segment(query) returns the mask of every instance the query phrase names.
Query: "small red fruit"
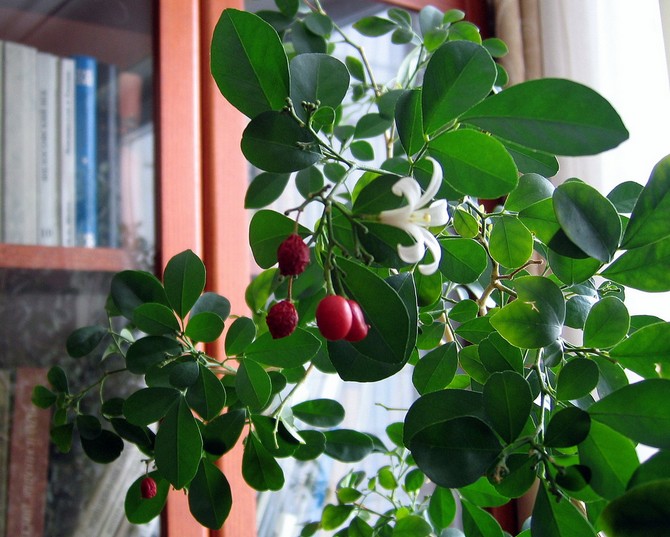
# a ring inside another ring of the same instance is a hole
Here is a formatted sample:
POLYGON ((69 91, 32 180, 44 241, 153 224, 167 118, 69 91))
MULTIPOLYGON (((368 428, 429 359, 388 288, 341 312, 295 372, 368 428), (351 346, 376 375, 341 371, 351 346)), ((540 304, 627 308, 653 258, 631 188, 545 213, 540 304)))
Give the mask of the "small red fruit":
POLYGON ((349 299, 348 303, 351 309, 352 315, 352 323, 350 329, 344 338, 346 341, 353 342, 361 341, 363 339, 367 336, 369 330, 369 326, 365 321, 364 314, 360 306, 356 301, 349 299))
POLYGON ((141 493, 142 498, 146 499, 150 499, 156 496, 157 492, 157 485, 155 480, 151 477, 147 476, 142 481, 140 485, 141 493))
POLYGON ((267 313, 266 322, 270 333, 274 339, 282 338, 288 336, 293 333, 298 323, 298 315, 294 306, 291 302, 284 300, 273 305, 267 313))
POLYGON ((304 271, 310 260, 310 254, 308 246, 304 242, 302 238, 297 234, 291 234, 282 242, 278 248, 277 253, 278 264, 280 273, 285 276, 296 276, 300 274, 304 271))
POLYGON ((319 329, 324 338, 335 341, 344 338, 348 333, 351 328, 353 317, 352 311, 347 300, 343 297, 338 295, 330 295, 322 299, 317 307, 316 314, 316 321, 319 329))

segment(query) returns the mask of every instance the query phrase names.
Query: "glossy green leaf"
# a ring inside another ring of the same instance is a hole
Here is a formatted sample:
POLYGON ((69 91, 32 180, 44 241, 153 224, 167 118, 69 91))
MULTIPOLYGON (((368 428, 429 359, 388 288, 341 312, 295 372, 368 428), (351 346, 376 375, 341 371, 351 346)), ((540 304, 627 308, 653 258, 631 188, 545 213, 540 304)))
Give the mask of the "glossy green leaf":
POLYGON ((175 405, 173 404, 161 423, 156 436, 155 449, 155 462, 159 471, 175 488, 180 489, 188 485, 195 475, 199 466, 202 447, 202 439, 198 425, 185 399, 181 396, 175 405))
POLYGON ((565 317, 565 302, 560 288, 549 279, 537 276, 524 276, 514 281, 518 295, 518 299, 503 307, 491 317, 491 324, 510 343, 521 348, 537 348, 547 346, 560 337, 565 317))
POLYGON ((245 356, 238 368, 235 380, 235 384, 236 392, 243 404, 255 410, 260 410, 269 402, 272 390, 272 387, 270 379, 264 368, 257 362, 245 356))
POLYGON ((606 506, 600 519, 601 524, 609 537, 660 537, 667 534, 668 522, 670 515, 670 478, 644 484, 629 491, 606 506))
POLYGON ((296 175, 295 180, 296 186, 299 192, 304 198, 308 198, 312 194, 321 190, 324 185, 324 180, 322 172, 317 167, 312 167, 299 171, 296 175))
POLYGON ((322 398, 310 400, 292 406, 293 416, 310 425, 318 427, 333 427, 339 425, 344 418, 345 414, 344 407, 336 400, 322 398))
POLYGON ((202 312, 190 317, 186 326, 185 335, 193 341, 198 342, 212 342, 219 338, 223 331, 224 327, 224 322, 218 314, 210 312, 202 312))
POLYGON ((545 483, 540 485, 531 519, 531 535, 547 537, 596 537, 596 532, 577 508, 567 499, 562 497, 559 502, 548 490, 545 483))
POLYGON ((40 408, 45 409, 50 407, 57 402, 57 395, 53 392, 44 386, 40 385, 33 386, 31 397, 31 402, 36 406, 40 408))
POLYGON ((491 136, 469 129, 462 129, 445 133, 430 141, 429 152, 442 166, 445 182, 460 193, 483 199, 493 199, 506 195, 517 187, 518 179, 518 172, 514 161, 501 143, 491 136))
POLYGON ((155 303, 147 303, 139 305, 134 311, 133 316, 133 322, 139 329, 148 334, 158 336, 166 334, 175 333, 180 330, 180 325, 172 309, 161 304, 155 303))
POLYGON ((666 371, 670 365, 670 323, 661 322, 647 325, 637 330, 610 350, 610 357, 616 360, 624 367, 644 377, 649 378, 657 377, 658 373, 656 368, 659 363, 666 371))
POLYGON ((430 59, 424 75, 422 98, 423 123, 426 134, 434 134, 488 95, 492 88, 496 78, 496 68, 491 56, 483 47, 470 42, 460 41, 458 42, 449 42, 437 49, 430 59))
POLYGON ((323 509, 321 520, 321 527, 325 530, 332 530, 336 529, 346 522, 353 510, 353 506, 349 505, 341 505, 327 504, 323 509))
POLYGON ((147 475, 155 480, 157 487, 156 495, 152 498, 147 499, 142 497, 141 488, 141 482, 147 477, 142 475, 133 482, 126 493, 124 504, 125 515, 130 523, 137 524, 146 524, 159 515, 162 511, 166 503, 170 485, 168 481, 162 478, 158 472, 151 472, 147 475))
POLYGON ((102 430, 98 435, 93 438, 88 438, 80 436, 81 445, 87 457, 96 463, 107 464, 112 462, 118 458, 123 450, 124 446, 123 440, 116 434, 108 430, 102 430))
POLYGON ((395 120, 398 131, 398 135, 405 151, 409 155, 414 155, 422 148, 425 143, 423 133, 424 132, 421 105, 421 90, 416 89, 404 92, 398 100, 395 110, 395 120))
POLYGON ((503 537, 503 532, 497 520, 489 513, 483 509, 467 501, 462 500, 463 512, 463 526, 465 533, 468 537, 503 537))
POLYGON ((380 114, 374 113, 369 113, 360 117, 355 126, 354 137, 358 139, 371 138, 381 135, 392 126, 392 120, 380 114))
POLYGON ((253 178, 247 189, 244 202, 244 207, 248 209, 259 209, 267 206, 275 201, 280 197, 289 181, 290 174, 286 173, 279 173, 261 172, 253 178))
POLYGON ((650 446, 665 449, 670 449, 670 438, 667 432, 670 425, 670 406, 666 403, 670 384, 670 379, 650 379, 634 383, 617 390, 594 404, 589 409, 589 413, 593 419, 605 424, 635 441, 650 446))
POLYGON ((305 443, 303 444, 299 444, 293 454, 293 458, 301 461, 314 460, 325 452, 326 442, 326 437, 321 431, 311 430, 302 430, 298 432, 305 443))
POLYGON ((197 381, 190 386, 186 394, 186 399, 190 407, 194 410, 205 420, 211 420, 218 416, 225 405, 226 401, 226 392, 219 378, 208 368, 199 364, 200 371, 197 381))
POLYGON ((293 102, 296 114, 304 120, 308 116, 300 104, 304 102, 315 103, 320 102, 321 106, 336 108, 340 105, 349 87, 349 73, 345 65, 337 59, 326 54, 301 54, 291 59, 289 68, 291 83, 291 98, 293 102))
POLYGON ((220 415, 207 423, 202 432, 203 443, 203 447, 206 452, 216 456, 220 456, 231 450, 237 442, 243 430, 246 423, 244 410, 240 409, 236 410, 231 410, 224 414, 220 415))
POLYGON ((206 275, 205 266, 197 255, 190 249, 176 255, 169 260, 164 270, 163 279, 166 294, 171 307, 182 320, 191 309, 204 290, 206 275))
POLYGON ((79 328, 73 331, 68 337, 66 341, 66 348, 69 356, 75 358, 79 358, 87 355, 96 348, 107 334, 108 330, 101 326, 92 325, 79 328))
POLYGON ((371 437, 363 433, 349 429, 338 429, 324 432, 326 439, 326 445, 325 454, 341 462, 356 462, 361 460, 372 452, 374 445, 371 437))
POLYGON ((535 203, 552 197, 554 186, 548 179, 536 173, 526 173, 520 177, 517 187, 509 194, 505 202, 505 209, 518 212, 530 206, 535 203))
POLYGON ((501 265, 506 268, 513 269, 520 267, 529 260, 533 250, 533 237, 531 233, 521 221, 517 218, 509 216, 503 216, 495 219, 490 233, 489 246, 491 257, 501 265))
POLYGON ((146 374, 152 367, 161 363, 169 357, 179 356, 182 352, 182 345, 174 339, 161 336, 149 336, 139 339, 131 344, 126 354, 126 364, 129 371, 136 374, 146 374))
POLYGON ((553 194, 554 208, 558 222, 570 240, 582 250, 592 257, 605 263, 610 261, 618 247, 621 234, 621 221, 615 207, 593 187, 578 181, 568 181, 556 188, 553 194))
POLYGON ((169 307, 169 303, 162 284, 157 278, 148 272, 127 270, 115 274, 111 283, 111 297, 116 307, 125 318, 132 320, 134 310, 140 305, 146 303, 158 303, 169 307))
POLYGON ((50 431, 50 438, 60 453, 69 453, 72 446, 74 427, 74 423, 67 423, 65 424, 53 426, 50 431))
POLYGON ((275 490, 280 490, 284 485, 284 475, 281 468, 275 459, 260 442, 256 435, 252 433, 247 438, 245 443, 242 461, 242 474, 245 481, 253 488, 258 491, 275 490))
POLYGON ((179 391, 173 388, 159 387, 143 388, 131 394, 125 401, 123 407, 123 412, 128 421, 136 425, 148 425, 156 422, 162 419, 172 407, 179 397, 179 391))
POLYGON ((228 516, 232 506, 232 496, 230 486, 225 476, 218 467, 208 460, 203 458, 194 477, 189 486, 188 497, 189 510, 196 520, 206 528, 217 529, 221 527, 228 516))
POLYGON ((152 455, 155 442, 155 433, 149 427, 143 426, 137 426, 122 418, 114 417, 110 421, 115 432, 126 441, 134 443, 142 452, 147 454, 152 455))
POLYGON ((451 489, 436 486, 430 498, 428 508, 428 513, 430 520, 436 528, 441 529, 447 528, 454 520, 456 513, 456 503, 454 495, 451 489))
POLYGON ((643 186, 633 181, 625 181, 616 185, 606 197, 613 203, 619 213, 631 213, 643 190, 643 186))
POLYGON ((425 519, 417 515, 410 515, 398 520, 397 521, 392 533, 392 537, 429 537, 431 534, 431 526, 425 519))
POLYGON ((442 251, 439 267, 440 272, 450 281, 463 284, 475 282, 488 266, 488 257, 482 245, 473 239, 463 238, 451 238, 439 240, 442 251))
POLYGON ((635 248, 653 243, 666 238, 670 236, 667 223, 670 216, 670 155, 658 162, 652 171, 649 181, 640 194, 634 207, 623 237, 622 246, 627 249, 635 248))
POLYGON ((670 479, 670 451, 665 451, 661 450, 656 452, 637 468, 628 483, 627 488, 629 490, 638 486, 661 479, 670 479))
POLYGON ((412 381, 419 394, 423 394, 440 390, 445 389, 453 379, 458 366, 458 354, 456 344, 451 342, 439 346, 423 356, 415 367, 412 376, 412 381))
POLYGON ((366 82, 366 77, 365 70, 362 62, 357 58, 353 56, 347 56, 345 59, 345 64, 351 76, 355 79, 361 82, 366 82))
POLYGON ((313 53, 327 53, 327 44, 325 38, 312 32, 307 26, 304 20, 292 24, 290 34, 284 34, 290 41, 298 55, 313 53))
POLYGON ((524 370, 522 353, 520 349, 512 345, 499 334, 496 332, 492 332, 480 341, 478 349, 479 359, 486 369, 491 373, 506 371, 513 371, 522 375, 524 370))
POLYGON ((610 500, 624 493, 628 482, 639 463, 634 443, 628 438, 592 418, 589 436, 578 446, 580 463, 586 465, 591 471, 591 479, 589 484, 594 491, 604 498, 610 500))
POLYGON ((584 345, 589 347, 602 348, 610 347, 618 343, 627 335, 630 325, 630 316, 626 307, 622 301, 617 298, 612 296, 607 296, 597 302, 590 310, 584 328, 584 345))
POLYGON ((628 133, 617 113, 605 99, 593 90, 576 82, 560 79, 545 78, 532 80, 517 84, 489 97, 463 115, 462 120, 503 138, 530 148, 558 155, 582 155, 595 154, 615 147, 628 138, 628 133))
POLYGON ((67 375, 64 369, 59 366, 53 366, 48 369, 47 375, 47 379, 54 390, 59 393, 69 393, 69 386, 68 382, 67 375))
POLYGON ((670 257, 670 236, 657 242, 626 251, 602 272, 603 276, 623 285, 647 292, 659 292, 670 291, 670 273, 667 269, 668 261, 670 257))
POLYGON ((102 430, 102 426, 99 419, 95 416, 90 414, 78 414, 75 420, 77 429, 81 437, 91 441, 101 434, 102 430))
POLYGON ((523 429, 529 417, 533 401, 530 387, 524 377, 515 371, 505 371, 492 374, 486 382, 483 391, 484 409, 494 429, 506 442, 510 443, 516 439, 523 429))
POLYGON ((241 355, 252 342, 256 335, 256 327, 252 319, 245 317, 240 317, 234 320, 226 333, 225 344, 226 355, 233 356, 241 355))
POLYGON ((191 310, 191 317, 203 312, 209 312, 217 314, 224 322, 230 313, 230 302, 224 297, 213 292, 206 292, 200 296, 191 310))
POLYGON ((559 400, 576 400, 589 394, 597 385, 599 378, 599 369, 595 362, 587 358, 575 358, 564 365, 557 377, 556 390, 556 398, 559 400))
POLYGON ((448 488, 458 488, 474 482, 484 474, 488 468, 497 458, 502 448, 496 435, 487 424, 477 418, 466 416, 438 423, 422 429, 410 438, 409 448, 419 468, 436 484, 448 488))
POLYGON ((508 140, 498 138, 501 143, 505 146, 508 152, 512 157, 519 171, 524 174, 535 173, 545 177, 553 177, 558 173, 559 165, 557 158, 552 154, 543 151, 539 151, 511 142, 508 140))
POLYGON ((534 233, 544 244, 549 245, 552 239, 560 231, 560 226, 556 218, 553 207, 553 200, 549 198, 532 204, 519 212, 519 217, 526 227, 534 233))
POLYGON ((482 477, 473 484, 459 488, 459 494, 470 503, 480 507, 497 507, 505 504, 509 502, 509 497, 500 494, 486 477, 482 477))
POLYGON ((254 14, 233 9, 225 9, 222 14, 214 30, 211 45, 210 68, 219 89, 225 98, 235 107, 250 118, 255 117, 264 111, 281 109, 290 93, 288 61, 280 39, 275 30, 270 25, 254 14))
POLYGON ((544 442, 545 446, 562 448, 576 446, 586 439, 590 430, 591 420, 588 413, 576 407, 565 407, 553 414, 548 423, 544 436, 544 442))
POLYGON ((307 129, 301 126, 287 114, 279 112, 269 111, 254 117, 244 130, 241 145, 242 151, 247 160, 255 166, 265 171, 279 173, 286 173, 301 170, 314 164, 321 158, 321 154, 313 134, 307 129))
POLYGON ((463 238, 475 238, 479 234, 480 228, 478 220, 470 213, 460 208, 457 208, 452 215, 452 223, 456 232, 463 238))
POLYGON ((266 365, 284 368, 298 367, 310 360, 319 350, 321 343, 318 338, 308 331, 298 327, 292 334, 286 337, 275 339, 268 333, 263 334, 247 347, 244 353, 247 357, 266 365))
POLYGON ((524 453, 514 453, 507 456, 506 464, 508 471, 501 480, 497 479, 493 482, 495 487, 500 493, 508 498, 517 498, 523 496, 535 484, 537 477, 535 466, 535 458, 524 453))
MULTIPOLYGON (((260 267, 264 269, 268 269, 277 262, 277 249, 283 240, 295 231, 295 221, 280 213, 269 210, 260 210, 255 213, 251 220, 249 230, 249 241, 255 260, 260 267)), ((310 233, 308 229, 302 226, 298 226, 298 234, 304 237, 310 233)))
POLYGON ((572 285, 585 282, 599 271, 603 263, 596 259, 589 257, 578 259, 561 255, 549 248, 547 260, 554 275, 562 282, 568 285, 572 285))
POLYGON ((392 21, 378 16, 368 16, 362 18, 353 24, 353 28, 363 35, 371 37, 375 37, 383 35, 392 31, 396 28, 396 24, 392 21))

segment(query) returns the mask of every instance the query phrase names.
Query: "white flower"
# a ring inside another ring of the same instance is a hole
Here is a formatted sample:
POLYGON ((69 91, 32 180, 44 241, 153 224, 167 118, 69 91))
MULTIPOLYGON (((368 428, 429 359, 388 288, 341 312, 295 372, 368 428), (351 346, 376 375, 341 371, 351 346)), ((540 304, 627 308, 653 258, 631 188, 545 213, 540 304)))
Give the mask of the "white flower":
POLYGON ((426 228, 446 225, 448 218, 447 202, 443 199, 430 203, 432 199, 439 189, 442 182, 442 171, 440 166, 433 158, 428 158, 433 164, 433 173, 428 187, 422 196, 420 184, 412 177, 403 177, 393 185, 392 192, 398 196, 405 196, 407 204, 399 208, 382 211, 379 216, 380 222, 396 227, 406 232, 414 239, 415 243, 409 246, 398 244, 397 248, 400 259, 408 263, 417 263, 424 258, 426 247, 434 259, 431 263, 419 265, 419 271, 426 276, 432 274, 437 270, 441 256, 441 249, 436 237, 426 228))

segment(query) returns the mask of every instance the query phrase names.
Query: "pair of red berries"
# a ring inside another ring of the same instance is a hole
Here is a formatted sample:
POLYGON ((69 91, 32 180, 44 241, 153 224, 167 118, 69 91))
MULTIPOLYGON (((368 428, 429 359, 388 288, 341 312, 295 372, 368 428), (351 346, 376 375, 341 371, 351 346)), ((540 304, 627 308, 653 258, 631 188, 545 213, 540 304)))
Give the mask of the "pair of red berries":
POLYGON ((335 341, 343 339, 347 341, 354 342, 360 341, 367 336, 369 328, 360 305, 356 301, 337 295, 330 295, 322 299, 317 307, 316 314, 316 321, 319 329, 324 338, 335 341))

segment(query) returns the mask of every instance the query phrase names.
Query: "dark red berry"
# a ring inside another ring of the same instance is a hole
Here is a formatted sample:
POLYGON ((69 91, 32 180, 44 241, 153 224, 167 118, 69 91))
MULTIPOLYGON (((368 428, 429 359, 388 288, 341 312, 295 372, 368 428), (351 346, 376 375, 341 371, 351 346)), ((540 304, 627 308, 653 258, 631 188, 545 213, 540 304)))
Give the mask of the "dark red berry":
POLYGON ((146 499, 150 499, 156 496, 157 492, 157 485, 155 480, 151 477, 147 476, 142 481, 140 485, 141 493, 142 498, 146 499))
POLYGON ((366 337, 369 330, 369 326, 365 320, 364 314, 360 306, 356 301, 349 299, 348 303, 351 309, 352 315, 352 322, 351 327, 344 339, 351 342, 355 342, 360 341, 366 337))
POLYGON ((309 249, 300 236, 296 234, 290 234, 279 246, 277 252, 277 256, 280 273, 285 276, 296 276, 300 274, 304 271, 310 260, 310 254, 309 249))
POLYGON ((317 325, 323 337, 329 340, 338 340, 344 338, 351 328, 353 316, 351 309, 347 301, 344 297, 336 295, 330 295, 322 299, 317 307, 316 314, 316 319, 317 325))
POLYGON ((271 335, 276 339, 286 337, 293 333, 298 323, 298 317, 297 312, 294 306, 291 302, 284 300, 273 305, 267 313, 266 322, 271 335))

